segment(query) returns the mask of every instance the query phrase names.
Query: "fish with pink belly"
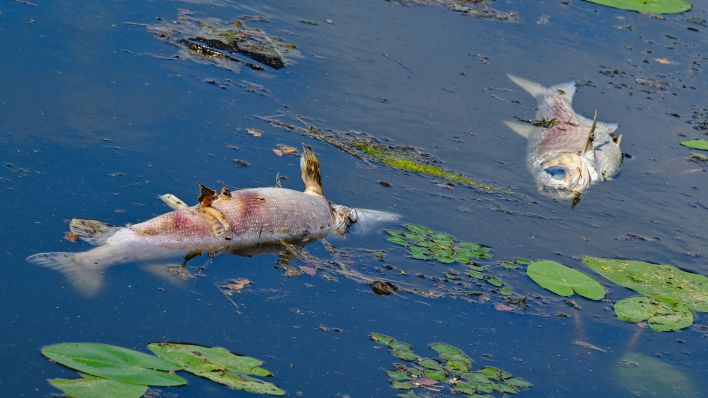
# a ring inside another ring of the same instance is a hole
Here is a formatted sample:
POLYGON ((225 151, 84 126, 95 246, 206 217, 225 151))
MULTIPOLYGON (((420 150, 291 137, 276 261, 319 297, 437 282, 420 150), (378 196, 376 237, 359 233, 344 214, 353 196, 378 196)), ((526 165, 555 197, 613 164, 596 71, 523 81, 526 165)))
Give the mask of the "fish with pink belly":
POLYGON ((575 82, 570 82, 549 87, 508 74, 510 79, 538 100, 535 125, 516 122, 505 122, 510 128, 528 140, 527 165, 536 181, 540 193, 556 199, 571 199, 574 207, 579 201, 582 193, 594 183, 613 179, 620 172, 623 157, 620 147, 622 136, 614 134, 619 125, 611 123, 597 122, 597 113, 593 119, 589 119, 575 112, 572 106, 572 100, 576 90, 575 82))
POLYGON ((98 247, 84 252, 74 253, 61 252, 39 253, 26 258, 29 262, 61 271, 85 294, 92 294, 101 286, 103 270, 112 265, 128 262, 161 259, 186 254, 185 258, 203 253, 212 255, 223 253, 250 256, 258 253, 277 251, 288 245, 304 245, 323 238, 330 234, 344 234, 352 224, 359 222, 393 221, 398 217, 391 213, 362 209, 354 209, 330 203, 323 195, 319 163, 310 147, 305 145, 300 163, 305 192, 277 187, 243 189, 232 192, 224 188, 220 193, 202 186, 198 205, 188 206, 173 195, 167 194, 159 197, 174 210, 144 222, 124 227, 116 227, 95 220, 71 219, 69 230, 83 240, 98 247))

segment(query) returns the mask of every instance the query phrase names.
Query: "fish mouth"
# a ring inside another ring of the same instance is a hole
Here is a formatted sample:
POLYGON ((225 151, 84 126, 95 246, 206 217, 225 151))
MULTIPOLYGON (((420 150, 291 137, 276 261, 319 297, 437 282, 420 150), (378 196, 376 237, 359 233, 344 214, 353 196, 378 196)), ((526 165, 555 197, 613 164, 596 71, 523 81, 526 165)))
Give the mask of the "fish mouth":
POLYGON ((334 232, 341 235, 345 234, 348 231, 349 227, 357 222, 359 218, 356 209, 352 209, 342 205, 330 204, 334 226, 334 232))

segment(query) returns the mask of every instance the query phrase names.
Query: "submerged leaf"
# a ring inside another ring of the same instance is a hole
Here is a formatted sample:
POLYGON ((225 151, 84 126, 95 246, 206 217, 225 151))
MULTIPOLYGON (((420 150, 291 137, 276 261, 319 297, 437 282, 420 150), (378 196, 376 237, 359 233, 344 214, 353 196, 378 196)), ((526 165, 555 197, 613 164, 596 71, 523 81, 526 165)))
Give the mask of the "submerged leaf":
POLYGON ((172 371, 181 369, 181 366, 173 362, 140 352, 106 344, 92 343, 63 343, 42 347, 42 354, 54 361, 66 366, 84 373, 129 384, 161 386, 174 386, 186 384, 186 380, 178 376, 163 371, 172 371))
POLYGON ((625 299, 616 303, 614 307, 615 312, 620 320, 631 322, 640 322, 648 319, 649 326, 658 331, 673 331, 682 329, 690 326, 693 322, 693 315, 689 309, 681 303, 671 299, 658 297, 650 297, 638 296, 625 299))
POLYGON ((73 398, 93 398, 100 397, 123 398, 141 398, 147 391, 149 386, 132 384, 90 376, 84 376, 83 378, 77 379, 48 379, 50 384, 60 390, 65 394, 73 398))
POLYGON ((609 259, 604 258, 584 257, 583 261, 596 272, 615 283, 633 290, 644 295, 666 297, 681 302, 688 307, 697 311, 708 312, 708 278, 702 275, 683 271, 676 267, 669 265, 661 265, 633 260, 609 259))
POLYGON ((567 267, 554 261, 548 260, 540 260, 530 264, 527 269, 527 275, 539 285, 556 294, 563 296, 572 296, 574 291, 584 297, 594 300, 599 300, 603 298, 605 293, 604 289, 596 280, 581 272, 567 267))
POLYGON ((644 13, 662 14, 669 13, 679 13, 691 9, 691 3, 685 0, 585 0, 590 2, 606 6, 625 10, 636 11, 644 13))
POLYGON ((705 396, 701 391, 691 379, 677 368, 655 357, 637 353, 629 353, 623 357, 616 367, 616 372, 621 385, 627 390, 625 396, 685 398, 705 396))

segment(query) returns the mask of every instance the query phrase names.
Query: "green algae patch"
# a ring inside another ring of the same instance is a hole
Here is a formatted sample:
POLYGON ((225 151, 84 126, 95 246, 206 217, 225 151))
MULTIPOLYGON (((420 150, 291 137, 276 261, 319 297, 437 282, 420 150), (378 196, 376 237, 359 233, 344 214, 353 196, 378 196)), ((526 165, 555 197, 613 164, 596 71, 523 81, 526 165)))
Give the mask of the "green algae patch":
POLYGON ((456 172, 448 170, 436 165, 418 161, 408 156, 401 151, 398 151, 386 145, 376 143, 364 140, 354 140, 351 145, 354 148, 385 165, 400 170, 440 178, 467 186, 486 193, 496 193, 508 195, 515 194, 512 190, 472 179, 456 172))

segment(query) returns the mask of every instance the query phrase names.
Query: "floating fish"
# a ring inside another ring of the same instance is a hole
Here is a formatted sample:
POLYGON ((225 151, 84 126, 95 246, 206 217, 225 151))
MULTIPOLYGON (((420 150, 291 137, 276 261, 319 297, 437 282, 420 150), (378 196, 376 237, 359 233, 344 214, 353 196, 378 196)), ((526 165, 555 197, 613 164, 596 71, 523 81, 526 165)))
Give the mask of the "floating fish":
POLYGON ((537 83, 508 74, 510 79, 538 100, 536 119, 532 124, 507 121, 507 126, 528 140, 527 164, 535 178, 539 190, 542 194, 558 199, 572 199, 574 207, 579 201, 581 194, 596 182, 613 179, 620 172, 623 157, 620 147, 622 136, 614 134, 619 125, 610 123, 597 122, 597 112, 592 120, 577 114, 572 107, 572 100, 576 90, 575 82, 564 83, 547 88, 537 83))
POLYGON ((93 220, 71 219, 70 231, 83 240, 98 247, 79 253, 55 252, 34 254, 26 259, 31 263, 61 271, 84 293, 91 294, 98 290, 102 282, 102 271, 112 265, 134 261, 154 260, 184 255, 185 260, 203 253, 213 255, 224 253, 248 256, 264 252, 278 251, 292 245, 303 245, 321 239, 330 234, 344 234, 351 225, 358 222, 373 223, 398 219, 395 214, 363 209, 354 209, 330 203, 323 195, 319 163, 311 148, 305 145, 300 163, 305 192, 277 187, 243 189, 232 192, 225 188, 219 193, 202 185, 198 205, 190 206, 172 194, 161 195, 161 199, 174 210, 141 223, 121 228, 93 220))

